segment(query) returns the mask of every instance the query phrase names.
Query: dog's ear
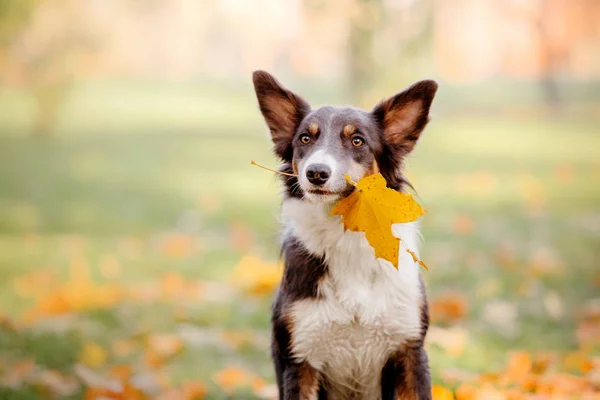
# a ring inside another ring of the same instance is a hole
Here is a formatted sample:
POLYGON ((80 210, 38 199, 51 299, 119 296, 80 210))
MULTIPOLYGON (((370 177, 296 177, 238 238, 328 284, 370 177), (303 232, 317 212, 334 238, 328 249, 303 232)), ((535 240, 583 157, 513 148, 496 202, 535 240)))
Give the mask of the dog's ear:
POLYGON ((392 148, 402 150, 403 155, 410 153, 413 149, 422 131, 429 120, 429 113, 430 107, 438 87, 437 82, 430 80, 424 80, 418 82, 401 92, 379 103, 372 111, 373 116, 380 125, 383 132, 386 143, 392 148))
POLYGON ((253 82, 260 109, 270 130, 274 146, 275 153, 282 159, 286 161, 291 161, 292 157, 292 140, 298 126, 302 120, 310 111, 310 106, 301 97, 286 89, 271 75, 264 71, 255 71, 253 74, 253 82))

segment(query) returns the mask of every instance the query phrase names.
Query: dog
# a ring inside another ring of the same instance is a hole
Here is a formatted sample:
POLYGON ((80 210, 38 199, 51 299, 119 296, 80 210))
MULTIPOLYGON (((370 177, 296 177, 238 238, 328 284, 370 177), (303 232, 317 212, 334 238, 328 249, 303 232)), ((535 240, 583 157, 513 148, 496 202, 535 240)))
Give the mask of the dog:
POLYGON ((354 182, 370 174, 381 173, 390 188, 401 192, 409 183, 402 174, 405 157, 412 151, 429 119, 429 111, 438 86, 433 80, 423 80, 379 103, 370 112, 358 108, 325 106, 313 110, 303 98, 282 86, 272 75, 263 71, 254 71, 253 81, 259 107, 270 131, 275 153, 282 162, 280 171, 291 175, 282 176, 284 189, 281 211, 282 229, 282 254, 285 264, 283 276, 272 310, 272 352, 280 400, 337 399, 432 399, 428 357, 423 346, 429 323, 427 299, 419 267, 406 249, 418 252, 419 233, 418 222, 392 225, 393 235, 401 239, 398 270, 387 260, 377 259, 363 232, 344 231, 340 216, 329 215, 333 205, 356 189, 343 178, 347 173, 354 182))

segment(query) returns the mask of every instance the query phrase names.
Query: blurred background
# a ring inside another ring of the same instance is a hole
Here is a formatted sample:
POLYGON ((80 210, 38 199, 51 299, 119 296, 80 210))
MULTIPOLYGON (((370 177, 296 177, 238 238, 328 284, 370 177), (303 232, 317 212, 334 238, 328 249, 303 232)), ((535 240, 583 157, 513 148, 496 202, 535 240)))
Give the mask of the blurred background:
POLYGON ((275 167, 271 144, 251 87, 251 71, 265 68, 314 105, 348 103, 368 107, 424 77, 440 82, 431 122, 408 163, 407 173, 427 214, 424 221, 422 258, 431 268, 425 272, 433 320, 428 342, 437 399, 599 398, 600 365, 600 3, 596 0, 253 0, 0 0, 0 399, 79 398, 144 399, 270 399, 277 395, 269 352, 269 306, 282 272, 278 244, 279 180, 270 173, 250 166, 250 159, 275 167))

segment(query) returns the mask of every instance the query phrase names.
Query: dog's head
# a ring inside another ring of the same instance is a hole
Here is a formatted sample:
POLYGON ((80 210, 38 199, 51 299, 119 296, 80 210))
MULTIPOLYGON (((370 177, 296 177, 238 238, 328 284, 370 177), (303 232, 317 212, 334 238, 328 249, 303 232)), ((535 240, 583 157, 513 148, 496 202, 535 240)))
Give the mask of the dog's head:
POLYGON ((406 155, 412 151, 429 118, 429 110, 437 89, 436 82, 429 80, 420 81, 403 91, 381 102, 371 112, 352 107, 339 107, 325 106, 312 111, 308 103, 299 96, 283 87, 271 74, 257 70, 253 75, 253 81, 260 108, 270 130, 276 155, 282 159, 284 172, 297 174, 299 178, 289 177, 284 178, 288 195, 318 202, 333 202, 352 192, 353 188, 344 177, 346 173, 355 181, 373 173, 381 172, 392 189, 401 190, 405 180, 402 175, 403 161, 406 155))

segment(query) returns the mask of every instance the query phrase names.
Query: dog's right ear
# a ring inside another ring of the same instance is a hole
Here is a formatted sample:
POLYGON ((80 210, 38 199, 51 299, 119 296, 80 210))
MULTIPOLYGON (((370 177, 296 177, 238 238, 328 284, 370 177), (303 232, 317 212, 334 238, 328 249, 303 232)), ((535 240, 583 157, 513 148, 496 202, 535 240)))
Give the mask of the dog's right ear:
POLYGON ((277 80, 271 75, 264 71, 255 71, 253 74, 253 82, 260 109, 270 130, 276 155, 285 161, 291 161, 292 157, 292 141, 298 126, 310 110, 310 105, 299 96, 281 86, 277 80))

